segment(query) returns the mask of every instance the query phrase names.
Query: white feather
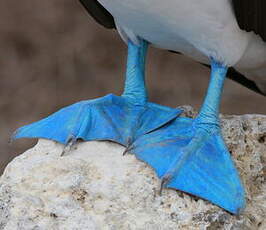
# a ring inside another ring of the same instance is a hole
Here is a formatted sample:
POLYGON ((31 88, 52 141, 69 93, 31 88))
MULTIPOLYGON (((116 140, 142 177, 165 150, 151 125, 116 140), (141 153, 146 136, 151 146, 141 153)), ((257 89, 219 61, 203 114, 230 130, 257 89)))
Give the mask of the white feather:
POLYGON ((145 39, 155 46, 160 48, 177 51, 191 57, 200 62, 209 63, 209 58, 211 57, 224 64, 230 66, 235 66, 237 70, 251 78, 266 88, 266 43, 261 40, 259 36, 241 30, 238 25, 231 6, 231 0, 98 0, 114 17, 121 35, 124 40, 131 39, 134 43, 138 42, 138 37, 145 39))
POLYGON ((118 22, 115 22, 116 26, 117 29, 119 34, 124 42, 127 44, 129 39, 131 41, 136 45, 139 45, 140 43, 140 41, 136 34, 131 30, 124 26, 120 26, 118 22))

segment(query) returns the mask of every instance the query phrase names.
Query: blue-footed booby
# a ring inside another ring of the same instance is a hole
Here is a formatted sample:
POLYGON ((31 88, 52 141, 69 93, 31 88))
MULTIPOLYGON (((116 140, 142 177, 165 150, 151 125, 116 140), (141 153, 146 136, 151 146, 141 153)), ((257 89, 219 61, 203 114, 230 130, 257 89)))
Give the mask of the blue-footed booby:
POLYGON ((45 138, 57 141, 71 147, 77 139, 90 140, 108 140, 116 142, 126 147, 125 153, 130 152, 153 168, 161 180, 161 189, 166 188, 177 189, 209 201, 234 214, 238 214, 245 208, 245 191, 238 174, 222 136, 219 118, 219 108, 224 82, 226 76, 261 94, 266 96, 266 4, 264 0, 185 0, 79 0, 90 15, 99 23, 109 29, 116 29, 128 46, 128 55, 125 88, 122 96, 108 95, 98 99, 83 101, 67 107, 44 119, 21 128, 15 133, 14 138, 45 138), (183 54, 211 68, 211 74, 209 86, 203 105, 195 119, 181 117, 182 110, 170 108, 149 102, 145 82, 145 64, 147 49, 149 45, 183 54))

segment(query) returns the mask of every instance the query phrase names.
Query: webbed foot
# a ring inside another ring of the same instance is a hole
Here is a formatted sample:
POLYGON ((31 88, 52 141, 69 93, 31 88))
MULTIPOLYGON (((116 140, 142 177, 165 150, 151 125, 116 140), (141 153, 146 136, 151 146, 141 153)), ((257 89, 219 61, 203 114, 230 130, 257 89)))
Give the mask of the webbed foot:
POLYGON ((180 117, 160 129, 141 137, 134 145, 133 151, 139 159, 150 165, 156 172, 161 181, 160 194, 163 188, 173 188, 202 198, 208 200, 232 213, 237 214, 245 208, 245 193, 236 169, 222 137, 219 128, 211 129, 197 126, 196 121, 185 117, 180 117))
POLYGON ((143 136, 135 143, 133 151, 139 159, 150 165, 156 172, 161 181, 161 192, 163 188, 173 188, 202 198, 208 200, 234 214, 238 214, 245 208, 245 193, 236 169, 223 139, 221 132, 219 118, 219 110, 220 98, 225 77, 228 69, 216 62, 212 62, 212 73, 211 80, 206 98, 201 110, 196 119, 192 119, 179 117, 160 129, 143 136))
POLYGON ((111 94, 104 97, 92 100, 83 101, 64 108, 44 119, 29 125, 23 127, 17 130, 14 136, 15 139, 20 138, 42 138, 54 140, 63 144, 70 148, 79 138, 86 141, 95 140, 109 140, 124 145, 129 151, 131 145, 141 136, 161 127, 178 116, 181 112, 181 110, 169 108, 152 103, 136 104, 129 98, 121 96, 116 96, 111 94))

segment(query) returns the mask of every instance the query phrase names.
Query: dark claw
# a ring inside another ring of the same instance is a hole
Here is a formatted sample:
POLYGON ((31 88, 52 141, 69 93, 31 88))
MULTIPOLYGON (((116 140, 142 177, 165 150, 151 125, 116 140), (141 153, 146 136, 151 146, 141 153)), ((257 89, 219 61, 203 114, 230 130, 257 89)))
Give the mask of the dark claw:
POLYGON ((128 153, 134 148, 130 145, 131 146, 126 147, 125 151, 123 152, 123 156, 124 156, 128 153))
POLYGON ((18 131, 17 130, 14 132, 13 133, 10 138, 9 137, 8 144, 11 145, 12 144, 14 140, 16 135, 17 135, 18 131))
POLYGON ((123 156, 124 156, 130 151, 133 149, 132 146, 132 140, 133 139, 129 138, 128 137, 127 146, 124 152, 123 151, 123 156))
POLYGON ((11 145, 13 142, 13 137, 11 137, 10 139, 9 137, 8 144, 9 145, 11 145))
POLYGON ((128 153, 129 149, 129 147, 127 147, 124 151, 122 155, 124 156, 128 153))
POLYGON ((163 190, 170 181, 172 177, 170 174, 168 174, 166 175, 162 178, 159 191, 159 194, 161 197, 162 193, 163 190))
POLYGON ((73 136, 71 136, 68 141, 63 150, 60 156, 62 157, 63 156, 68 152, 70 152, 73 146, 77 143, 77 139, 73 136))

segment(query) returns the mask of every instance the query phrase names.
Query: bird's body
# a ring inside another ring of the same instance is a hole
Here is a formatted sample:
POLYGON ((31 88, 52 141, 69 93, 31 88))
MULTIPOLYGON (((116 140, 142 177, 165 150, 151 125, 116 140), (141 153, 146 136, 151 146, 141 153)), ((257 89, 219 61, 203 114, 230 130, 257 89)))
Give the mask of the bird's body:
POLYGON ((201 63, 209 64, 210 57, 228 66, 234 66, 238 71, 256 82, 262 91, 266 93, 266 43, 260 37, 253 32, 247 32, 239 28, 231 2, 228 0, 185 0, 167 0, 163 1, 159 0, 98 0, 113 16, 117 27, 125 41, 128 38, 135 42, 140 38, 147 40, 154 46, 168 50, 176 51, 188 56, 201 63))

